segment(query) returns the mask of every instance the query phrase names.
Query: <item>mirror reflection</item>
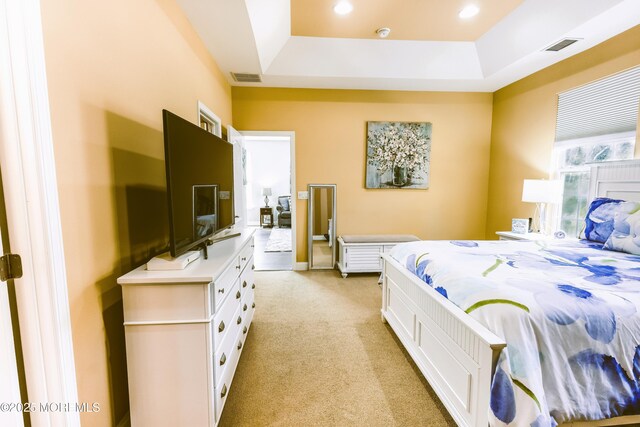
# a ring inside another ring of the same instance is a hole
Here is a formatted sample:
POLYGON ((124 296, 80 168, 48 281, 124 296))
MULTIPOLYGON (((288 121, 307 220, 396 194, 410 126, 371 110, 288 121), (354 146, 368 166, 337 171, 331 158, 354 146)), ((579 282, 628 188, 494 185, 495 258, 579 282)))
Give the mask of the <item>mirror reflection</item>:
POLYGON ((308 232, 309 264, 309 269, 333 269, 335 261, 335 231, 336 227, 335 223, 336 215, 336 185, 323 184, 321 185, 309 185, 309 205, 308 220, 309 228, 308 232))

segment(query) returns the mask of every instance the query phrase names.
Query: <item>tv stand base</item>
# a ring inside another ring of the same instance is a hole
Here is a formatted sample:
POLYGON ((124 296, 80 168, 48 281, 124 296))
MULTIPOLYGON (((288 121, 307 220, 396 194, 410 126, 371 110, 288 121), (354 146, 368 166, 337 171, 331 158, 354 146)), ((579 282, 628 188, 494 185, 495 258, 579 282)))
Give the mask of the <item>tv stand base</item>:
POLYGON ((200 250, 196 251, 189 251, 175 258, 171 257, 170 252, 166 252, 151 259, 146 265, 146 269, 150 271, 177 270, 183 270, 187 265, 196 260, 200 257, 200 250))

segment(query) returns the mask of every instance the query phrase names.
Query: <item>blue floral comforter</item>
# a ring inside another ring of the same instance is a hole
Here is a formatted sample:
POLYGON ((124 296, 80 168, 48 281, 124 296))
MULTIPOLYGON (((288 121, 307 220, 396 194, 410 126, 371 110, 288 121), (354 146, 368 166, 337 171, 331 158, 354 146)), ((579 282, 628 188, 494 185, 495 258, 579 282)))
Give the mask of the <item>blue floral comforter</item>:
POLYGON ((572 420, 597 420, 621 415, 640 414, 640 257, 601 249, 602 245, 583 241, 527 242, 519 241, 424 241, 401 244, 395 247, 390 255, 449 300, 506 341, 507 345, 500 357, 491 388, 490 415, 492 425, 547 426, 572 420))

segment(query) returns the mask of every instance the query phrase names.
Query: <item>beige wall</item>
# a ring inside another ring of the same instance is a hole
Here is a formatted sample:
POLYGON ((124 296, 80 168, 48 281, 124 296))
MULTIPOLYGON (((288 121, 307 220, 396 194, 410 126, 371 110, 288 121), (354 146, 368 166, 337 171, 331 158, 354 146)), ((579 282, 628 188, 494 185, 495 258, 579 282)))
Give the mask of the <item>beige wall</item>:
MULTIPOLYGON (((471 239, 484 237, 485 228, 492 101, 492 95, 485 93, 436 93, 293 89, 263 89, 234 87, 232 91, 234 127, 244 130, 293 130, 296 135, 296 191, 306 190, 309 183, 337 184, 337 234, 384 233, 410 233, 425 239, 471 239), (433 123, 430 186, 429 190, 365 189, 366 121, 427 121, 433 123)), ((297 200, 297 259, 304 262, 307 257, 307 201, 297 200)))
POLYGON ((227 124, 231 122, 231 94, 229 85, 173 0, 99 1, 43 0, 42 5, 45 49, 68 281, 79 400, 85 402, 100 402, 102 410, 96 414, 82 414, 83 426, 114 426, 128 409, 121 294, 115 279, 161 249, 168 240, 161 110, 166 108, 187 119, 197 121, 197 100, 202 100, 227 124))
MULTIPOLYGON (((491 145, 490 182, 486 236, 489 240, 495 238, 495 230, 511 230, 511 218, 533 217, 535 205, 521 202, 522 183, 524 179, 548 178, 555 131, 558 93, 640 64, 640 25, 602 44, 523 79, 494 93, 493 117, 491 145)), ((640 144, 636 144, 636 153, 640 153, 640 144)))

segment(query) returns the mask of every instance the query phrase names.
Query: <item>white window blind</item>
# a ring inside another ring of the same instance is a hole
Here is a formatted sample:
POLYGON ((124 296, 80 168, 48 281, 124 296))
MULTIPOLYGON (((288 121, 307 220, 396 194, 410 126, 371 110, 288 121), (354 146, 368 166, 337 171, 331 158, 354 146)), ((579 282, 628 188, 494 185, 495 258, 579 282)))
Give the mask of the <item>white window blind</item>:
POLYGON ((640 65, 633 68, 559 94, 556 133, 555 138, 556 142, 594 136, 636 131, 640 94, 640 65))
POLYGON ((552 176, 563 181, 563 202, 554 216, 555 228, 559 228, 571 235, 577 236, 583 225, 588 203, 589 171, 589 164, 593 163, 632 158, 634 154, 640 97, 640 66, 633 68, 559 94, 555 141, 552 170, 552 176))

